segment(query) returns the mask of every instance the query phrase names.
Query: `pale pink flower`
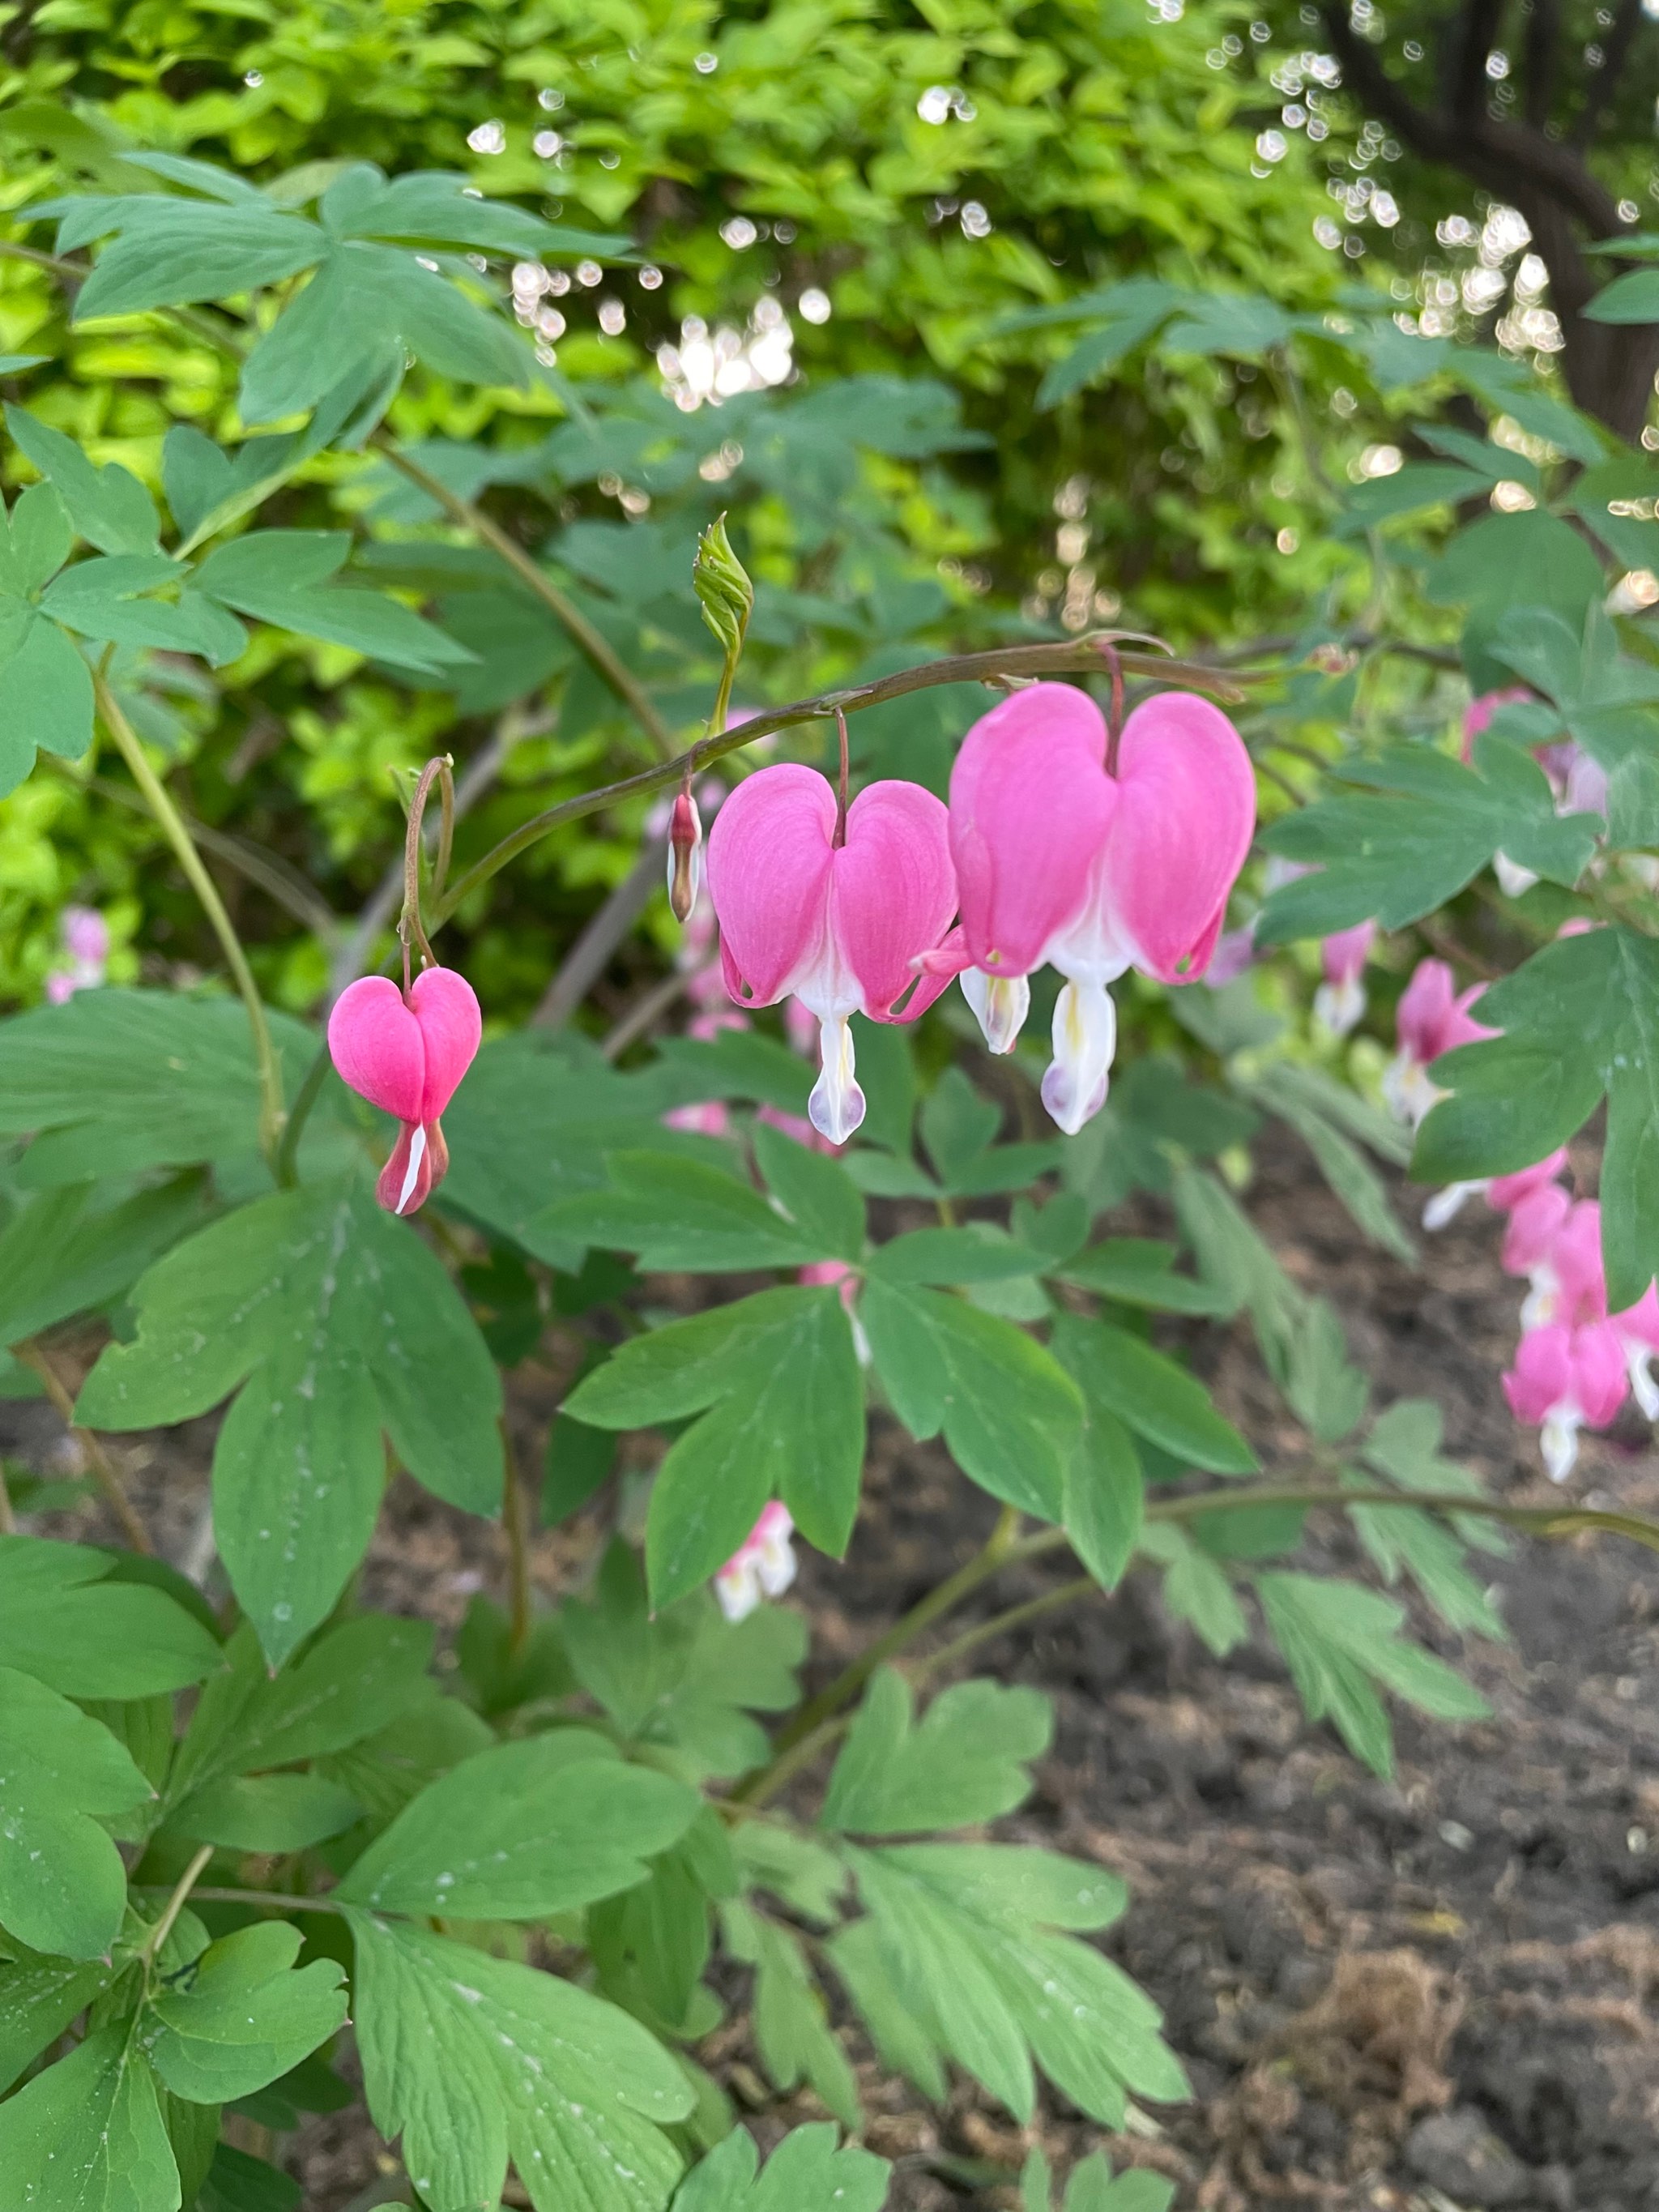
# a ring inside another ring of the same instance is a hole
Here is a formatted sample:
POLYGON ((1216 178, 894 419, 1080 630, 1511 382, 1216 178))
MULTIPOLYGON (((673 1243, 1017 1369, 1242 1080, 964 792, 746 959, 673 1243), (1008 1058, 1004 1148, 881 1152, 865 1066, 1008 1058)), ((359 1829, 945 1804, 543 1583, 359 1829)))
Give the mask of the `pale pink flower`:
POLYGON ((913 784, 891 780, 867 786, 841 817, 835 791, 818 772, 799 763, 764 768, 738 787, 717 815, 708 840, 708 881, 720 926, 722 968, 730 996, 740 1003, 764 1006, 793 994, 819 1020, 821 1073, 808 1101, 812 1126, 835 1144, 846 1142, 863 1121, 866 1103, 856 1080, 849 1016, 857 1010, 877 1020, 914 1019, 945 986, 948 977, 916 977, 919 963, 945 935, 957 902, 945 807, 933 794, 913 784), (903 1014, 895 1010, 908 991, 903 1014))
POLYGON ((1367 1001, 1362 977, 1376 935, 1377 925, 1372 919, 1324 938, 1321 949, 1324 979, 1315 994, 1314 1017, 1334 1038, 1350 1035, 1364 1014, 1367 1001))
POLYGON ((61 1005, 80 991, 103 985, 111 942, 107 921, 98 910, 72 904, 64 909, 60 918, 60 931, 68 966, 54 969, 46 980, 46 995, 50 1004, 61 1005))
POLYGON ((756 1610, 763 1596, 775 1598, 782 1595, 796 1579, 797 1564, 790 1540, 793 1529, 793 1517, 781 1504, 775 1500, 766 1504, 749 1536, 714 1577, 715 1596, 728 1622, 737 1623, 756 1610))
POLYGON ((1397 1118, 1415 1127, 1444 1092, 1429 1079, 1428 1070, 1437 1058, 1456 1047, 1498 1034, 1473 1018, 1469 1011, 1485 988, 1478 984, 1458 995, 1451 969, 1443 961, 1428 957, 1419 963, 1401 999, 1396 1012, 1397 1054, 1382 1075, 1383 1095, 1397 1118))
POLYGON ((340 995, 330 1016, 326 1039, 334 1066, 349 1086, 403 1124, 395 1146, 377 1182, 376 1197, 386 1209, 402 1215, 416 1212, 446 1174, 449 1160, 440 1118, 472 1061, 481 1038, 481 1013, 471 985, 456 971, 434 966, 416 976, 407 995, 386 976, 360 977, 340 995))

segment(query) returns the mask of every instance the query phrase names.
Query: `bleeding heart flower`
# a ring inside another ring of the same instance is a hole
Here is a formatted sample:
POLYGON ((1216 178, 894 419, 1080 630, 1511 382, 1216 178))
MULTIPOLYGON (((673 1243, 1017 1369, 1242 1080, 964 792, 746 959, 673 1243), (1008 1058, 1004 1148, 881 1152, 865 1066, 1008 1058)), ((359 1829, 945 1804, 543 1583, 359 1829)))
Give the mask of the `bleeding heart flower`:
MULTIPOLYGON (((1443 961, 1430 958, 1418 964, 1396 1009, 1397 1053, 1381 1079, 1384 1097, 1398 1118, 1415 1127, 1445 1093, 1428 1078, 1427 1068, 1442 1054, 1461 1045, 1492 1036, 1498 1033, 1474 1020, 1468 1011, 1486 987, 1479 984, 1457 995, 1452 970, 1443 961)), ((1480 1188, 1478 1184, 1455 1187, 1468 1191, 1480 1188)))
POLYGON ((1503 1387, 1510 1408, 1519 1420, 1540 1426, 1540 1446, 1547 1470, 1553 1482, 1563 1482, 1577 1461, 1580 1428, 1604 1426, 1614 1418, 1628 1390, 1626 1352, 1614 1327, 1603 1320, 1574 1328, 1561 1321, 1527 1330, 1520 1340, 1513 1368, 1503 1376, 1503 1387))
POLYGON ((821 1072, 808 1103, 812 1124, 831 1143, 845 1143, 863 1121, 866 1101, 856 1083, 849 1016, 857 1010, 879 1021, 912 1020, 945 988, 949 975, 916 976, 920 962, 943 939, 957 905, 945 809, 935 796, 908 781, 879 781, 865 788, 840 818, 836 793, 825 778, 804 764, 781 764, 763 769, 740 785, 720 810, 708 842, 708 882, 720 926, 722 965, 728 991, 740 1003, 765 1006, 793 993, 820 1022, 821 1072), (908 989, 912 994, 902 1015, 894 1010, 908 989))
POLYGON ((974 725, 958 753, 951 783, 951 846, 961 896, 963 988, 994 1051, 1011 1049, 1029 1006, 1028 975, 1046 960, 1066 978, 1054 1013, 1054 1059, 1042 1084, 1044 1104, 1061 1128, 1073 1134, 1104 1103, 1115 1042, 1115 1012, 1106 987, 1132 965, 1167 984, 1201 978, 1217 944, 1228 896, 1248 851, 1255 824, 1255 778, 1243 742, 1217 708, 1192 694, 1163 693, 1134 709, 1121 732, 1115 774, 1107 770, 1108 726, 1095 703, 1074 686, 1040 683, 1018 692, 974 725))
POLYGON ((763 1595, 776 1598, 784 1593, 794 1581, 798 1567, 790 1540, 794 1528, 791 1515, 779 1501, 768 1503, 744 1542, 714 1576, 715 1595, 727 1620, 734 1623, 745 1618, 757 1608, 763 1595))
POLYGON ((1368 920, 1324 939, 1321 949, 1324 980, 1315 993, 1314 1017, 1333 1037, 1340 1038, 1348 1036, 1365 1013, 1367 1000, 1362 977, 1378 929, 1375 920, 1368 920))
POLYGON ((348 1086, 402 1122, 399 1138, 377 1182, 376 1197, 386 1209, 402 1215, 416 1212, 446 1174, 449 1158, 439 1120, 477 1053, 481 1036, 481 1012, 472 988, 458 972, 434 966, 417 975, 406 995, 386 976, 359 978, 341 994, 329 1018, 327 1038, 333 1065, 348 1086))

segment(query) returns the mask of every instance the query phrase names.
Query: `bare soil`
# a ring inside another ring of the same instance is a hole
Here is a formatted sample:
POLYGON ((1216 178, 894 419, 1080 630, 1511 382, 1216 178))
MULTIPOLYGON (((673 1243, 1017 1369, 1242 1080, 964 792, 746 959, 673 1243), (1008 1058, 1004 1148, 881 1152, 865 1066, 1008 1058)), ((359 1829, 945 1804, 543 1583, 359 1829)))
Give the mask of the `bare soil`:
MULTIPOLYGON (((1058 1731, 1032 1801, 1002 1832, 1079 1854, 1123 1874, 1133 1901, 1107 1946, 1164 2008, 1195 2097, 1111 2141, 1049 2094, 1033 2138, 965 2087, 939 2112, 865 2063, 872 2146, 897 2162, 891 2212, 1014 2205, 1012 2179, 1031 2139, 1041 2139, 1059 2172, 1103 2142, 1116 2163, 1151 2166, 1176 2179, 1178 2205, 1226 2212, 1276 2204, 1423 2212, 1490 2206, 1542 2212, 1659 2212, 1659 1557, 1606 1537, 1520 1546, 1492 1572, 1513 1643, 1460 1650, 1425 1622, 1427 1639, 1467 1668, 1493 1703, 1492 1721, 1457 1729, 1398 1714, 1398 1777, 1380 1784, 1304 1717, 1275 1656, 1255 1645, 1218 1664, 1139 1580, 981 1649, 975 1667, 1043 1688, 1056 1702, 1058 1731)), ((1543 1496, 1531 1439, 1508 1418, 1496 1378, 1514 1343, 1516 1288, 1498 1273, 1496 1222, 1480 1204, 1428 1245, 1421 1273, 1369 1252, 1301 1155, 1264 1146, 1251 1211, 1293 1274, 1334 1298, 1382 1401, 1429 1394, 1444 1407, 1449 1449, 1504 1495, 1543 1496)), ((864 1514, 847 1565, 809 1559, 798 1591, 815 1628, 812 1674, 823 1680, 983 1540, 992 1510, 944 1458, 877 1424, 864 1514)), ((456 1625, 473 1589, 501 1586, 501 1535, 398 1484, 369 1559, 365 1601, 456 1625)), ((360 2115, 338 2114, 282 2146, 313 2212, 370 2202, 393 2165, 360 2115)), ((176 1559, 199 1527, 211 1430, 202 1425, 154 1441, 134 1492, 176 1559)), ((1640 1424, 1589 1442, 1573 1492, 1659 1515, 1659 1455, 1640 1424)), ((1194 1340, 1222 1401, 1271 1455, 1282 1419, 1242 1328, 1194 1340)), ((739 2016, 704 2051, 764 2138, 815 2112, 811 2098, 769 2099, 739 2016)), ((582 1521, 537 1540, 535 1577, 550 1599, 578 1582, 602 1534, 582 1521)), ((42 1408, 5 1408, 14 1452, 61 1466, 63 1432, 42 1408)), ((994 1584, 986 1612, 1036 1594, 1069 1567, 1045 1561, 994 1584)), ((516 1405, 528 1465, 556 1392, 532 1376, 516 1405)), ((108 1534, 89 1510, 32 1524, 58 1534, 108 1534)))

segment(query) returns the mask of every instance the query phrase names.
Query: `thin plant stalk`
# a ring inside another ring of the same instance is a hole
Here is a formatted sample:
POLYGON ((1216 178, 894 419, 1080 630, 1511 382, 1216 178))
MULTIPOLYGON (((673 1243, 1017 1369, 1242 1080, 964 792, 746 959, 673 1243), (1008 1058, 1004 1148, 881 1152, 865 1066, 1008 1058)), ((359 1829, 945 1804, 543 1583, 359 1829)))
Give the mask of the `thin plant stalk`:
POLYGON ((149 763, 140 743, 100 669, 94 674, 98 711, 153 815, 173 849, 215 933, 246 1012, 258 1076, 261 1101, 259 1136, 261 1149, 274 1174, 283 1132, 284 1103, 282 1071, 262 1000, 240 939, 219 893, 176 806, 149 763))
POLYGON ((64 1423, 69 1434, 84 1453, 100 1491, 136 1551, 153 1557, 156 1548, 145 1526, 128 1497, 118 1471, 99 1437, 76 1423, 73 1397, 41 1345, 33 1338, 13 1346, 14 1357, 39 1376, 49 1399, 64 1423))
POLYGON ((175 1886, 159 1919, 145 1941, 141 1954, 146 1964, 153 1963, 159 1955, 203 1872, 211 1858, 215 1846, 204 1844, 196 1851, 175 1886))
POLYGON ((470 532, 499 557, 551 613, 607 684, 629 708, 658 752, 665 757, 673 751, 674 736, 647 694, 605 638, 529 555, 483 510, 458 494, 405 453, 382 431, 372 441, 389 464, 434 501, 452 520, 470 532))

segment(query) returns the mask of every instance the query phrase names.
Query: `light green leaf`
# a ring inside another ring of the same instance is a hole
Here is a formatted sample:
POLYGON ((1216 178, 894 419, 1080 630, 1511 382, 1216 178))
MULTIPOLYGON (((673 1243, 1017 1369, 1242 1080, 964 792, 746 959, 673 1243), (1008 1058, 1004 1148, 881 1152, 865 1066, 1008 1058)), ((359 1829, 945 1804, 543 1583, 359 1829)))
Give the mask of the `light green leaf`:
POLYGON ((758 2158, 753 2137, 743 2128, 734 2128, 690 2175, 674 2199, 673 2212, 882 2212, 891 2169, 888 2163, 857 2145, 837 2149, 836 2128, 827 2123, 799 2126, 781 2141, 757 2179, 758 2158))
POLYGON ((1581 311, 1586 319, 1609 325, 1638 325, 1659 323, 1659 269, 1627 270, 1596 293, 1581 311))
POLYGON ((142 1279, 131 1294, 139 1324, 136 1341, 107 1348, 82 1390, 81 1417, 93 1425, 125 1431, 196 1417, 241 1386, 216 1441, 214 1474, 216 1533, 233 1584, 270 1659, 280 1662, 326 1614, 369 1539, 384 1484, 381 1429, 409 1470, 441 1497, 471 1510, 490 1510, 500 1498, 500 1376, 447 1272, 419 1237, 360 1191, 319 1185, 276 1194, 231 1213, 172 1252, 142 1279))
POLYGON ((1214 1315, 1231 1310, 1227 1294, 1211 1283, 1181 1274, 1175 1270, 1176 1246, 1155 1239, 1114 1237, 1067 1260, 1056 1272, 1060 1279, 1122 1303, 1158 1310, 1214 1315))
POLYGON ((725 1906, 722 1916, 726 1947, 737 1958, 756 1968, 751 2013, 756 2042, 768 2075, 780 2091, 789 2091, 805 2080, 830 2111, 849 2128, 858 2127, 862 2118, 853 2069, 829 2024, 823 1997, 812 1977, 799 1940, 786 1929, 734 1901, 725 1906))
POLYGON ((851 1833, 884 1835, 980 1824, 1013 1810, 1032 1787, 1025 1763, 1042 1756, 1051 1740, 1054 1717, 1048 1701, 1036 1691, 981 1680, 957 1684, 935 1698, 918 1726, 908 1684, 894 1668, 883 1668, 872 1677, 836 1764, 819 1820, 823 1827, 851 1833))
POLYGON ((80 2012, 112 1984, 119 1969, 100 1958, 84 1962, 34 1954, 9 1941, 7 1948, 14 1954, 0 1960, 0 2094, 9 2088, 31 2062, 68 2027, 80 2012))
POLYGON ((379 1911, 509 1919, 538 1919, 629 1888, 645 1876, 645 1858, 672 1844, 693 1819, 700 1802, 693 1792, 669 1777, 624 1763, 612 1744, 587 1729, 568 1729, 483 1752, 427 1787, 356 1861, 337 1891, 341 1899, 379 1911))
POLYGON ((1208 1394, 1196 1378, 1142 1340, 1111 1324, 1066 1314, 1055 1322, 1054 1342, 1073 1373, 1087 1378, 1085 1388, 1089 1397, 1116 1415, 1132 1429, 1184 1463, 1218 1474, 1240 1474, 1255 1471, 1259 1464, 1245 1439, 1214 1410, 1208 1394))
POLYGON ((193 1793, 183 1810, 167 1823, 171 1832, 227 1848, 264 1854, 285 1854, 304 1850, 345 1831, 360 1819, 364 1809, 349 1792, 319 1777, 303 1774, 280 1774, 255 1777, 230 1777, 193 1793))
MULTIPOLYGON (((1181 2068, 1158 2034, 1159 2014, 1132 1981, 1092 1948, 1053 1930, 1044 1897, 1060 1898, 1048 1875, 1034 1899, 1012 1864, 1027 1853, 994 1847, 931 1844, 860 1850, 854 1859, 860 1892, 876 1924, 884 1963, 921 2033, 954 2058, 1023 2120, 1034 2106, 1033 2057, 1066 2096, 1108 2128, 1123 2125, 1127 2090, 1156 2100, 1177 2100, 1189 2093, 1181 2068), (1015 1876, 1012 1888, 999 1886, 1005 1867, 1015 1876)), ((1121 1905, 1121 1886, 1107 1883, 1109 1902, 1083 1924, 1096 1925, 1121 1905)), ((1051 1870, 1068 1866, 1086 1891, 1094 1870, 1044 1856, 1051 1870)), ((1058 1924, 1079 1925, 1073 1909, 1058 1924)))
POLYGON ((31 485, 16 495, 9 514, 0 520, 0 594, 22 600, 41 588, 69 557, 74 544, 74 531, 61 496, 49 483, 31 485))
POLYGON ((1480 743, 1473 769, 1425 748, 1396 748, 1369 762, 1347 761, 1340 770, 1346 781, 1368 788, 1325 799, 1275 822, 1263 839, 1272 851, 1310 866, 1312 871, 1271 893, 1257 926, 1258 941, 1269 945, 1338 931, 1373 917, 1392 930, 1444 904, 1486 866, 1498 851, 1553 882, 1571 885, 1594 852, 1600 818, 1584 813, 1559 817, 1544 771, 1521 750, 1489 737, 1480 743))
POLYGON ((817 1154, 771 1125, 757 1123, 752 1138, 757 1160, 774 1197, 804 1235, 825 1249, 828 1257, 858 1261, 864 1249, 865 1210, 862 1196, 842 1169, 835 1162, 817 1154))
POLYGON ((21 1669, 70 1698, 130 1700, 176 1690, 200 1680, 222 1662, 220 1647, 197 1620, 160 1589, 136 1582, 106 1580, 118 1564, 113 1555, 70 1543, 15 1535, 0 1537, 0 1667, 21 1669))
MULTIPOLYGON (((97 467, 71 438, 19 406, 5 406, 5 424, 18 448, 57 491, 78 535, 106 554, 153 553, 159 538, 159 519, 149 491, 118 463, 97 467)), ((94 279, 78 297, 83 301, 94 279)))
POLYGON ((1139 1547, 1164 1567, 1163 1597, 1173 1616, 1187 1621, 1216 1657, 1223 1657, 1247 1639, 1249 1625, 1224 1571, 1215 1560, 1194 1545, 1182 1529, 1168 1522, 1150 1522, 1143 1528, 1139 1547))
POLYGON ((1469 1720, 1487 1717, 1491 1710, 1485 1698, 1444 1662, 1400 1637, 1406 1618, 1403 1607, 1345 1580, 1279 1572, 1258 1576, 1257 1587, 1266 1619, 1282 1651, 1310 1719, 1330 1718, 1352 1751, 1385 1778, 1393 1774, 1393 1739, 1377 1687, 1386 1688, 1435 1718, 1469 1720))
POLYGON ((714 1574, 745 1538, 769 1496, 781 1495, 808 1541, 838 1556, 844 1550, 856 1509, 864 1437, 863 1389, 848 1320, 835 1287, 795 1287, 764 1292, 635 1339, 585 1379, 566 1401, 566 1411, 593 1426, 638 1426, 711 1409, 676 1439, 659 1469, 647 1523, 647 1555, 653 1598, 667 1605, 714 1574))
POLYGON ((1445 1055, 1435 1064, 1435 1081, 1452 1094, 1434 1108, 1419 1133, 1412 1174, 1431 1183, 1476 1179, 1528 1167, 1574 1135, 1607 1096, 1607 1141, 1601 1175, 1602 1233, 1610 1310, 1618 1311, 1638 1300, 1659 1264, 1659 945, 1620 925, 1549 944, 1482 997, 1480 1018, 1503 1034, 1445 1055))
POLYGON ((782 1218, 753 1187, 713 1166, 661 1152, 609 1153, 611 1188, 557 1202, 542 1218, 546 1225, 577 1243, 636 1253, 646 1271, 744 1271, 769 1267, 791 1267, 839 1255, 811 1225, 782 1218))
POLYGON ((139 1194, 112 1206, 100 1204, 95 1186, 73 1185, 46 1191, 19 1208, 0 1235, 0 1344, 14 1345, 83 1312, 100 1308, 126 1289, 148 1265, 201 1218, 203 1194, 193 1182, 177 1182, 139 1194))
POLYGON ((0 2164, 16 2203, 35 2212, 180 2212, 180 2182, 153 2076, 138 2051, 132 2022, 100 2028, 0 2106, 0 2164))
POLYGON ((901 1234, 880 1246, 870 1259, 868 1273, 885 1282, 903 1285, 951 1285, 992 1282, 1045 1272, 1048 1256, 988 1222, 957 1227, 923 1228, 901 1234))
POLYGON ((127 1902, 125 1869, 113 1843, 98 1821, 127 1811, 152 1796, 150 1785, 110 1730, 29 1675, 0 1667, 0 1921, 33 1950, 80 1960, 106 1952, 120 1926, 127 1902))
POLYGON ((1054 1522, 1062 1511, 1064 1471, 1080 1424, 1081 1401, 1075 1385, 1048 1352, 1013 1325, 939 1291, 895 1285, 872 1279, 859 1304, 878 1373, 900 1419, 920 1441, 943 1429, 947 1444, 963 1471, 995 1497, 1054 1522))
POLYGON ((246 2096, 285 2074, 337 2030, 347 2016, 341 1966, 326 1958, 293 1972, 302 1939, 299 1929, 282 1922, 268 1922, 238 1930, 210 1945, 188 1970, 172 1978, 149 2002, 140 2032, 140 2045, 157 2075, 173 2094, 194 2103, 216 2105, 246 2096))
POLYGON ((1084 1421, 1078 1443, 1066 1465, 1063 1495, 1064 1522, 1068 1537, 1082 1561, 1106 1589, 1115 1588, 1132 1555, 1142 1525, 1146 1487, 1140 1462, 1129 1431, 1094 1388, 1096 1362, 1067 1330, 1057 1332, 1054 1353, 1079 1386, 1084 1402, 1084 1421))
POLYGON ((488 2212, 498 2203, 509 2154, 538 2212, 663 2212, 683 2163, 661 2129, 690 2112, 695 2096, 687 2075, 647 2032, 619 2009, 564 1981, 412 1927, 389 1924, 356 1909, 349 1915, 356 1950, 353 2011, 371 2116, 389 2142, 401 2136, 404 2161, 422 2197, 448 2212, 488 2212))
POLYGON ((26 702, 25 712, 9 718, 3 736, 0 736, 0 797, 4 797, 27 778, 33 765, 37 747, 64 758, 78 759, 86 752, 93 736, 94 693, 91 673, 79 649, 64 631, 42 615, 30 611, 24 613, 20 641, 9 654, 0 653, 6 686, 12 697, 26 702))

